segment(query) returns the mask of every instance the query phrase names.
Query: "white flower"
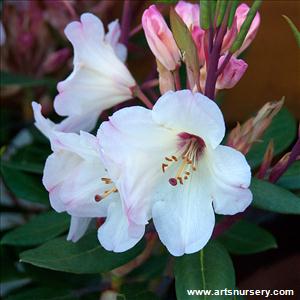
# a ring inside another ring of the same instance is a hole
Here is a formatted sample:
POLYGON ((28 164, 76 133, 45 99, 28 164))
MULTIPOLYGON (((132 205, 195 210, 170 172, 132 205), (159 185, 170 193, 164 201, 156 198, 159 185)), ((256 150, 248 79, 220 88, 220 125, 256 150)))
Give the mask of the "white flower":
POLYGON ((168 92, 157 101, 152 111, 141 107, 132 107, 123 109, 115 113, 108 122, 104 122, 100 127, 98 135, 108 171, 116 174, 116 185, 121 195, 126 214, 130 223, 142 228, 152 218, 161 240, 172 254, 177 256, 198 251, 205 246, 211 236, 215 222, 214 213, 231 215, 245 210, 252 201, 252 195, 249 189, 251 174, 250 168, 242 154, 234 149, 229 147, 220 145, 225 133, 225 125, 221 111, 215 103, 198 92, 194 94, 188 90, 175 92, 168 92))
POLYGON ((133 78, 124 63, 127 53, 125 46, 119 43, 120 30, 119 25, 117 20, 108 25, 109 31, 105 36, 103 24, 95 15, 88 13, 81 15, 80 22, 76 21, 69 24, 65 30, 65 34, 72 44, 74 48, 74 69, 67 79, 59 83, 57 87, 59 92, 55 99, 54 104, 55 110, 59 115, 82 120, 82 130, 91 130, 95 126, 97 119, 102 111, 131 98, 132 98, 132 89, 136 84, 133 78))
POLYGON ((77 241, 85 232, 88 227, 91 218, 107 217, 105 223, 98 229, 98 239, 105 249, 117 252, 124 251, 134 246, 143 235, 144 231, 139 231, 129 232, 129 224, 127 219, 124 214, 119 194, 105 169, 101 159, 101 155, 98 138, 88 133, 81 131, 80 134, 60 132, 57 129, 55 124, 41 115, 41 105, 32 102, 36 123, 36 127, 49 138, 53 153, 47 158, 44 170, 43 179, 43 184, 49 193, 51 205, 57 212, 67 211, 72 217, 71 225, 68 237, 69 240, 77 241))

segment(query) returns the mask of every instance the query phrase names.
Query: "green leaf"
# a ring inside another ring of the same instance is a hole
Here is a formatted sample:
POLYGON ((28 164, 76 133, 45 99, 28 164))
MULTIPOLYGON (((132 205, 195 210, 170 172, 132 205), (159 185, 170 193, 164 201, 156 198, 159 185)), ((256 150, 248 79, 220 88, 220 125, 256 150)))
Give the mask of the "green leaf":
POLYGON ((13 169, 39 174, 43 174, 44 165, 47 158, 51 153, 50 147, 42 144, 32 144, 18 149, 16 153, 10 157, 10 159, 6 161, 3 160, 2 163, 3 165, 13 169))
POLYGON ((3 164, 1 166, 1 173, 3 177, 4 181, 10 190, 14 193, 16 197, 32 202, 44 204, 49 205, 48 195, 47 191, 43 188, 42 182, 40 178, 33 175, 30 175, 7 166, 3 164))
POLYGON ((255 224, 245 221, 240 221, 227 230, 223 235, 218 238, 218 239, 226 248, 229 252, 236 254, 250 254, 257 253, 277 247, 276 241, 272 235, 267 231, 263 229, 255 224))
POLYGON ((253 20, 262 2, 262 0, 255 0, 252 5, 250 9, 244 22, 243 23, 239 32, 230 49, 230 53, 234 53, 241 48, 242 45, 244 41, 249 30, 253 20))
POLYGON ((142 241, 137 244, 134 248, 128 251, 120 253, 116 253, 107 251, 101 247, 97 238, 97 231, 93 231, 83 237, 79 242, 75 243, 67 241, 65 237, 57 238, 46 243, 37 248, 20 253, 20 261, 32 264, 36 266, 53 270, 75 273, 94 273, 107 272, 128 262, 134 258, 142 252, 144 248, 144 242, 142 241))
POLYGON ((210 2, 207 0, 200 0, 201 17, 200 18, 200 25, 202 29, 206 30, 210 28, 210 6, 209 8, 210 2))
POLYGON ((284 15, 283 16, 288 23, 295 37, 298 47, 300 48, 300 33, 296 26, 294 24, 291 20, 291 19, 284 15))
MULTIPOLYGON (((218 28, 221 24, 224 18, 226 10, 228 5, 228 1, 227 1, 222 0, 217 2, 217 14, 218 12, 217 19, 217 26, 218 28)), ((225 25, 227 25, 226 23, 225 25)))
POLYGON ((39 215, 31 219, 28 223, 13 230, 7 233, 1 240, 1 244, 5 244, 19 246, 31 246, 38 245, 47 241, 65 232, 69 228, 70 219, 68 215, 64 213, 59 213, 51 211, 39 215))
MULTIPOLYGON (((175 272, 176 294, 178 300, 187 300, 191 299, 191 295, 188 295, 187 290, 221 290, 226 288, 231 289, 235 289, 235 274, 232 262, 225 248, 218 242, 212 239, 201 251, 193 254, 185 255, 181 257, 177 257, 175 261, 175 272)), ((210 296, 201 295, 197 296, 194 296, 193 299, 214 299, 218 300, 223 299, 232 299, 232 297, 220 296, 210 296)))
POLYGON ((147 283, 145 282, 134 282, 136 283, 127 284, 123 285, 117 299, 128 300, 158 300, 158 297, 153 293, 148 290, 147 283))
POLYGON ((24 75, 14 74, 7 72, 3 71, 2 70, 0 74, 1 78, 1 84, 0 86, 17 85, 23 87, 29 87, 44 86, 48 86, 53 87, 51 86, 55 85, 55 80, 50 78, 38 79, 32 78, 28 76, 24 75))
POLYGON ((269 127, 265 132, 262 138, 261 137, 262 142, 254 144, 249 152, 246 156, 248 162, 253 169, 259 166, 263 160, 264 154, 271 139, 273 139, 274 145, 274 154, 275 156, 281 153, 291 145, 294 140, 297 133, 297 122, 288 110, 283 107, 278 114, 274 117, 269 127))
POLYGON ((70 290, 64 289, 57 289, 42 287, 38 288, 36 288, 17 293, 17 294, 7 297, 6 300, 73 300, 74 296, 72 295, 70 290))
POLYGON ((291 192, 283 188, 269 182, 253 178, 252 177, 252 180, 250 188, 253 194, 253 201, 252 205, 257 208, 274 212, 286 214, 300 214, 300 198, 291 192))
POLYGON ((239 0, 232 0, 231 3, 231 9, 229 15, 228 24, 228 28, 232 28, 231 27, 233 23, 234 18, 236 11, 237 8, 239 4, 239 0))
POLYGON ((293 163, 278 181, 277 184, 287 189, 294 190, 300 189, 300 161, 297 161, 293 163))
POLYGON ((191 34, 187 26, 176 12, 174 8, 171 7, 170 12, 170 21, 171 27, 176 43, 182 54, 184 58, 184 62, 185 62, 188 69, 190 69, 194 76, 195 81, 199 79, 199 72, 200 68, 198 58, 197 49, 191 34))

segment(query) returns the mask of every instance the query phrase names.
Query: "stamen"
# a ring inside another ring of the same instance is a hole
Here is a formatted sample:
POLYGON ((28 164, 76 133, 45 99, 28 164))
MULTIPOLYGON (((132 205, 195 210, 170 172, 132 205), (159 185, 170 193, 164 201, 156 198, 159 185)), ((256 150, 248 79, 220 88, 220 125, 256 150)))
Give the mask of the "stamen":
POLYGON ((116 187, 112 187, 111 189, 105 191, 100 195, 96 194, 94 198, 96 202, 98 202, 110 195, 111 193, 118 192, 117 188, 116 187))
POLYGON ((109 178, 101 178, 102 181, 106 184, 111 184, 112 182, 113 181, 109 178))
POLYGON ((183 147, 182 155, 178 156, 173 155, 165 158, 166 162, 162 164, 162 170, 164 174, 167 168, 169 168, 171 164, 177 163, 181 160, 180 164, 175 176, 170 178, 169 182, 172 186, 176 186, 178 183, 183 184, 185 179, 186 181, 192 173, 189 171, 195 171, 198 169, 196 168, 199 159, 205 148, 205 143, 203 139, 194 135, 186 133, 182 133, 178 135, 180 139, 178 146, 181 151, 183 147))

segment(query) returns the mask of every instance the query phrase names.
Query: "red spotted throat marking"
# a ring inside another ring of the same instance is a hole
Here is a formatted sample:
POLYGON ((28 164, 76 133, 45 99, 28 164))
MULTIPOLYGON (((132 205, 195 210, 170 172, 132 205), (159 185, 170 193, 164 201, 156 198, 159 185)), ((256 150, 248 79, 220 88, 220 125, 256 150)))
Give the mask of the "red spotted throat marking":
POLYGON ((165 157, 165 161, 162 165, 162 170, 164 174, 170 166, 175 163, 180 163, 175 177, 170 177, 169 182, 172 186, 176 186, 178 182, 183 185, 185 179, 186 181, 191 174, 192 171, 196 171, 197 163, 204 149, 205 144, 202 138, 186 133, 179 134, 180 140, 179 147, 184 149, 182 153, 179 157, 173 155, 169 157, 165 157))
MULTIPOLYGON (((100 195, 96 194, 94 198, 96 202, 98 202, 105 198, 111 194, 115 192, 118 192, 117 188, 114 185, 111 189, 107 190, 106 190, 100 195)), ((111 179, 109 178, 101 178, 101 181, 103 181, 105 185, 106 184, 111 184, 113 183, 111 179)))

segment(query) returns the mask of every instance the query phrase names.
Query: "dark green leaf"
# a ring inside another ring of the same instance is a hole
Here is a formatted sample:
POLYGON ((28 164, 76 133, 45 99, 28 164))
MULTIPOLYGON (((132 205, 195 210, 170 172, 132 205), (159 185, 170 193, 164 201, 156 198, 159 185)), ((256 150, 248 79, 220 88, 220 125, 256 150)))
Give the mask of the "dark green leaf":
POLYGON ((296 26, 294 24, 291 20, 291 19, 284 15, 283 16, 288 23, 295 37, 298 47, 300 48, 300 33, 296 26))
POLYGON ((34 175, 30 175, 23 172, 9 167, 3 164, 1 167, 1 173, 6 184, 10 190, 14 193, 16 197, 33 202, 38 203, 49 205, 48 194, 46 190, 45 190, 43 186, 40 178, 34 175))
MULTIPOLYGON (((192 298, 188 295, 187 290, 221 290, 226 288, 231 289, 235 289, 235 275, 232 262, 225 248, 217 241, 211 240, 200 252, 176 258, 175 265, 175 272, 176 294, 178 300, 187 300, 192 298)), ((210 296, 200 295, 198 296, 194 296, 193 299, 232 299, 232 297, 220 296, 210 296)))
POLYGON ((199 15, 200 19, 200 24, 201 28, 206 30, 210 28, 210 6, 209 8, 210 2, 207 0, 200 0, 201 18, 199 15))
POLYGON ((15 229, 15 230, 9 232, 1 239, 1 244, 15 245, 22 246, 31 246, 38 245, 47 241, 63 233, 68 229, 69 225, 70 219, 68 215, 63 213, 59 213, 51 211, 39 215, 30 220, 28 223, 15 229))
POLYGON ((115 253, 104 250, 100 245, 97 239, 97 235, 96 231, 93 231, 83 237, 79 242, 75 243, 66 241, 65 237, 58 238, 50 241, 35 249, 26 251, 20 254, 21 261, 32 264, 39 267, 60 271, 75 273, 94 273, 107 272, 128 262, 134 258, 142 252, 144 248, 144 242, 142 241, 136 245, 133 249, 122 253, 115 253))
POLYGON ((252 223, 245 221, 240 221, 234 225, 221 236, 217 239, 232 253, 237 254, 251 254, 256 253, 278 247, 274 238, 270 233, 258 226, 252 223))
POLYGON ((6 298, 6 300, 73 300, 74 296, 72 295, 70 290, 64 289, 54 289, 50 288, 40 287, 41 288, 36 288, 20 292, 14 295, 12 295, 6 298))
POLYGON ((253 177, 250 188, 253 194, 253 205, 254 207, 274 212, 286 214, 300 214, 300 198, 291 192, 283 188, 269 182, 261 180, 254 178, 253 177))
POLYGON ((32 144, 18 149, 16 153, 10 157, 9 161, 2 161, 3 165, 13 169, 34 173, 39 174, 43 174, 44 165, 47 158, 51 153, 50 147, 42 144, 32 144))
POLYGON ((278 155, 290 146, 290 144, 294 141, 297 131, 297 125, 296 121, 287 109, 282 108, 280 112, 273 118, 272 122, 261 139, 262 142, 254 144, 250 151, 246 156, 248 162, 253 169, 259 166, 263 160, 264 154, 271 139, 273 139, 274 143, 274 155, 278 155))
POLYGON ((231 9, 229 15, 228 24, 228 26, 230 29, 233 23, 234 18, 236 11, 237 8, 239 4, 239 0, 232 0, 231 3, 231 9))
POLYGON ((51 86, 55 85, 55 81, 52 79, 37 79, 29 77, 25 75, 14 74, 3 71, 1 71, 1 86, 16 85, 23 87, 27 87, 46 86, 51 86))
POLYGON ((278 181, 277 184, 287 189, 294 190, 300 189, 300 161, 297 161, 293 163, 278 181))
POLYGON ((120 294, 118 297, 123 300, 123 299, 130 300, 158 300, 158 297, 153 293, 148 290, 147 283, 143 282, 135 282, 135 283, 123 285, 121 289, 120 294))

